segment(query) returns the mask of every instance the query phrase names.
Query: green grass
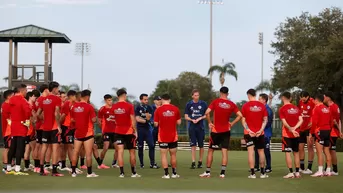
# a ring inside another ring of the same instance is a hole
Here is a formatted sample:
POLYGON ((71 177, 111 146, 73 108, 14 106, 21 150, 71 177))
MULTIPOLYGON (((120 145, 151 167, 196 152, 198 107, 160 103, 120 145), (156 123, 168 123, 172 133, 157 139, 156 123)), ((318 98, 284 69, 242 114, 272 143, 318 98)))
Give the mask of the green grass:
MULTIPOLYGON (((178 151, 178 172, 182 177, 179 179, 174 179, 166 180, 161 178, 163 171, 162 169, 156 170, 148 168, 142 169, 137 168, 138 173, 143 177, 139 179, 133 179, 129 178, 130 170, 127 157, 125 170, 128 177, 122 179, 118 177, 119 173, 118 169, 99 170, 95 168, 95 172, 101 176, 98 178, 86 178, 84 174, 77 177, 73 178, 66 173, 66 177, 53 177, 49 176, 43 177, 33 173, 28 176, 17 176, 0 174, 0 191, 11 190, 39 191, 48 190, 67 190, 71 191, 84 190, 92 191, 105 190, 151 190, 159 191, 163 190, 176 191, 191 191, 196 192, 200 191, 251 192, 315 192, 342 192, 341 184, 343 180, 343 176, 333 177, 313 178, 309 176, 304 176, 300 179, 284 179, 281 177, 288 172, 284 160, 284 154, 280 152, 272 152, 273 161, 272 159, 273 174, 272 172, 269 179, 247 179, 248 174, 247 152, 229 152, 229 163, 227 169, 227 176, 224 180, 218 177, 220 169, 220 152, 216 152, 212 169, 212 177, 207 179, 202 179, 197 176, 205 170, 201 169, 193 170, 189 169, 190 163, 190 151, 178 151)), ((106 165, 110 164, 113 151, 107 153, 106 165)), ((343 153, 339 153, 339 166, 343 167, 343 153)), ((148 165, 147 151, 145 161, 148 165)), ((343 169, 339 172, 343 175, 343 169)), ((316 169, 316 163, 313 168, 316 169)), ((157 152, 157 158, 159 157, 157 152)))

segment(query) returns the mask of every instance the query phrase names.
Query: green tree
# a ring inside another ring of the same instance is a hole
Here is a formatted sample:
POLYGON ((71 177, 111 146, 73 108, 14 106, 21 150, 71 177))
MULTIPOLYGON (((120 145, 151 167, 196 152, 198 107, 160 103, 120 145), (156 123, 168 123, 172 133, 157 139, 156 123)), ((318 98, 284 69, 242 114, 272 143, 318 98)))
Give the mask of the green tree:
MULTIPOLYGON (((112 90, 114 93, 112 96, 113 97, 113 101, 116 102, 118 101, 118 96, 117 98, 116 92, 120 89, 128 90, 126 88, 122 87, 123 88, 113 87, 112 90)), ((138 102, 135 100, 137 98, 133 95, 129 94, 127 94, 127 102, 129 102, 135 104, 138 102)))
POLYGON ((234 63, 229 62, 229 63, 224 64, 223 66, 217 65, 210 67, 210 69, 208 71, 208 75, 209 75, 214 72, 218 72, 219 74, 219 78, 221 86, 223 86, 225 82, 225 76, 228 75, 234 77, 236 80, 237 81, 238 76, 236 71, 235 70, 236 67, 234 63))
POLYGON ((74 83, 73 84, 67 85, 61 85, 60 87, 61 89, 59 90, 66 92, 70 91, 68 90, 73 90, 78 92, 81 91, 80 86, 78 84, 74 83))

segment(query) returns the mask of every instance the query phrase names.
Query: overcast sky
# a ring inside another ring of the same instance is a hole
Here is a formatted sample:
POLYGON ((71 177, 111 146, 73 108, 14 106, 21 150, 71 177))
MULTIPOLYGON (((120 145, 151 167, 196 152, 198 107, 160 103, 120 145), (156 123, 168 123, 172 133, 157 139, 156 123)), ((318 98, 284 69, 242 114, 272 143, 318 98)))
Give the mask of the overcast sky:
MULTIPOLYGON (((138 97, 140 93, 151 93, 159 80, 175 78, 181 71, 194 71, 205 76, 209 66, 209 5, 198 4, 198 0, 0 0, 0 30, 31 24, 64 33, 72 40, 72 44, 53 44, 53 68, 55 80, 63 84, 80 83, 81 57, 74 55, 75 43, 84 42, 91 43, 91 55, 85 57, 84 86, 90 85, 93 92, 92 100, 97 106, 101 105, 103 95, 111 92, 111 87, 126 87, 129 93, 138 97)), ((258 32, 264 32, 265 50, 264 77, 268 80, 271 76, 271 67, 276 58, 268 53, 270 41, 273 41, 275 28, 288 17, 299 16, 303 10, 316 14, 325 8, 334 6, 342 7, 343 0, 223 0, 224 5, 215 5, 213 15, 213 58, 214 64, 221 64, 222 60, 235 63, 237 68, 238 78, 237 82, 232 78, 227 77, 226 84, 230 89, 231 94, 230 98, 236 102, 246 98, 246 90, 257 85, 261 78, 261 47, 258 43, 258 32)), ((19 44, 19 64, 44 64, 44 44, 19 44)), ((0 43, 0 78, 8 76, 8 43, 0 43)), ((214 74, 213 83, 216 90, 220 88, 218 74, 214 74)), ((5 83, 1 78, 0 85, 5 87, 5 83)))

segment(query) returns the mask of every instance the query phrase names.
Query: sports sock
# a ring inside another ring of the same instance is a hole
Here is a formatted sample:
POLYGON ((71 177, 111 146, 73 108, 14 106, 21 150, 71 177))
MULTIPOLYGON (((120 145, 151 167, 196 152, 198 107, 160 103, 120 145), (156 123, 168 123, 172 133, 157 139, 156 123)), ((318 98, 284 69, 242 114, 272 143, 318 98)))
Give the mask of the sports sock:
POLYGON ((96 160, 99 166, 102 164, 101 161, 100 157, 99 157, 97 158, 96 159, 96 160))
POLYGON ((292 173, 293 173, 293 168, 289 168, 289 172, 292 173))
POLYGON ((169 175, 169 173, 168 168, 164 168, 165 175, 169 175))
POLYGON ((319 172, 323 172, 323 166, 318 166, 318 170, 319 172))
POLYGON ((117 160, 113 160, 112 163, 112 165, 115 165, 117 162, 117 160))
POLYGON ((85 158, 80 158, 80 164, 82 167, 85 163, 84 160, 85 162, 85 158))
POLYGON ((335 164, 337 165, 333 164, 333 172, 337 173, 338 172, 338 168, 337 164, 335 164))
POLYGON ((30 160, 24 160, 24 164, 25 166, 23 167, 28 168, 29 168, 30 162, 30 160))
POLYGON ((296 172, 299 172, 300 170, 297 166, 296 168, 296 172))
POLYGON ((172 172, 175 176, 177 173, 176 172, 176 168, 172 168, 172 172))
POLYGON ((300 159, 300 166, 301 170, 305 170, 305 168, 304 159, 300 159))
POLYGON ((221 168, 220 176, 221 175, 225 175, 226 165, 222 165, 221 168))
POLYGON ((330 173, 331 172, 331 168, 329 167, 326 168, 326 173, 330 173))
POLYGON ((131 170, 132 174, 136 174, 136 170, 135 166, 131 166, 131 170))
POLYGON ((92 174, 92 166, 88 167, 87 168, 87 172, 88 174, 92 174))
POLYGON ((40 167, 40 160, 36 159, 35 158, 34 163, 36 168, 40 167))
POLYGON ((53 164, 52 174, 53 173, 57 173, 57 170, 58 164, 53 164))
POLYGON ((325 166, 324 170, 328 169, 327 168, 327 164, 325 164, 325 166))
POLYGON ((72 168, 72 173, 76 173, 76 166, 71 166, 72 168))
POLYGON ((208 167, 206 169, 206 173, 210 173, 211 169, 212 168, 208 167))
POLYGON ((308 161, 308 169, 312 171, 312 167, 313 161, 308 161))
POLYGON ((253 168, 250 169, 251 175, 255 175, 255 169, 253 168))
POLYGON ((122 167, 120 167, 120 174, 124 174, 124 168, 122 167))
POLYGON ((43 174, 44 172, 44 165, 40 165, 40 173, 43 174))
POLYGON ((259 168, 261 169, 261 174, 264 175, 265 173, 265 168, 263 167, 259 168))
POLYGON ((61 168, 66 168, 66 160, 62 160, 61 163, 61 168))

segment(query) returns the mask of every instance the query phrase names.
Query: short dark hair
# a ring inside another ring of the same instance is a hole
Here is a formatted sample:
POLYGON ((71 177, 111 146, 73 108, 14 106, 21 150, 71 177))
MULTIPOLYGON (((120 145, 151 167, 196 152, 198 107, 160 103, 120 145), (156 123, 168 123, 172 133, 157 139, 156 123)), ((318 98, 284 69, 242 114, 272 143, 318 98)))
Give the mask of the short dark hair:
POLYGON ((254 89, 250 89, 247 91, 247 95, 250 95, 254 97, 256 96, 256 90, 254 89))
POLYGON ((105 99, 103 100, 112 99, 112 96, 109 94, 106 94, 106 96, 105 94, 103 98, 105 99))
POLYGON ((14 94, 14 91, 9 89, 9 90, 4 91, 3 96, 4 99, 6 100, 10 95, 14 94))
POLYGON ((281 97, 285 97, 285 98, 290 100, 291 98, 291 93, 287 91, 285 93, 284 91, 281 95, 281 97))
POLYGON ((224 86, 220 88, 220 93, 227 94, 229 93, 229 88, 225 86, 224 86))
POLYGON ((140 95, 139 98, 141 100, 145 97, 149 97, 147 96, 149 95, 144 93, 140 95))
POLYGON ((265 100, 267 104, 268 100, 268 95, 264 93, 260 94, 259 97, 260 97, 264 100, 265 100))
POLYGON ((27 92, 26 97, 25 96, 26 100, 29 100, 30 97, 34 96, 33 92, 32 91, 28 91, 30 92, 27 92))
POLYGON ((39 87, 39 91, 42 93, 47 89, 49 89, 49 86, 47 84, 43 84, 39 87))
POLYGON ((91 91, 86 89, 86 90, 81 91, 81 97, 91 96, 91 91))
POLYGON ((81 96, 81 91, 78 91, 76 94, 76 96, 81 96))
POLYGON ((68 98, 69 97, 72 96, 76 96, 77 92, 74 90, 69 90, 67 93, 68 98))
POLYGON ((18 85, 16 88, 17 93, 18 92, 23 89, 27 88, 27 85, 23 84, 18 85))
POLYGON ((50 82, 48 88, 49 86, 49 88, 50 93, 54 88, 58 88, 59 87, 59 83, 55 81, 51 81, 53 82, 50 82))
POLYGON ((322 94, 316 94, 315 97, 315 99, 321 102, 325 101, 324 100, 324 95, 322 94))
POLYGON ((60 95, 65 94, 67 94, 63 91, 59 91, 60 95))
POLYGON ((37 89, 33 90, 32 91, 33 95, 37 98, 40 97, 40 93, 39 90, 35 90, 37 89))
POLYGON ((192 92, 192 96, 196 93, 200 93, 198 89, 193 89, 192 92))
POLYGON ((14 93, 18 93, 19 91, 16 86, 13 90, 14 93))
POLYGON ((309 97, 310 96, 309 92, 305 91, 301 91, 300 96, 301 98, 305 97, 309 97))
POLYGON ((334 100, 334 93, 330 91, 328 91, 324 93, 324 95, 332 100, 334 100))
POLYGON ((128 93, 127 92, 126 90, 122 88, 123 89, 119 89, 116 93, 118 98, 119 97, 123 95, 128 93))
POLYGON ((171 98, 169 94, 164 94, 160 97, 164 100, 170 100, 171 98))

